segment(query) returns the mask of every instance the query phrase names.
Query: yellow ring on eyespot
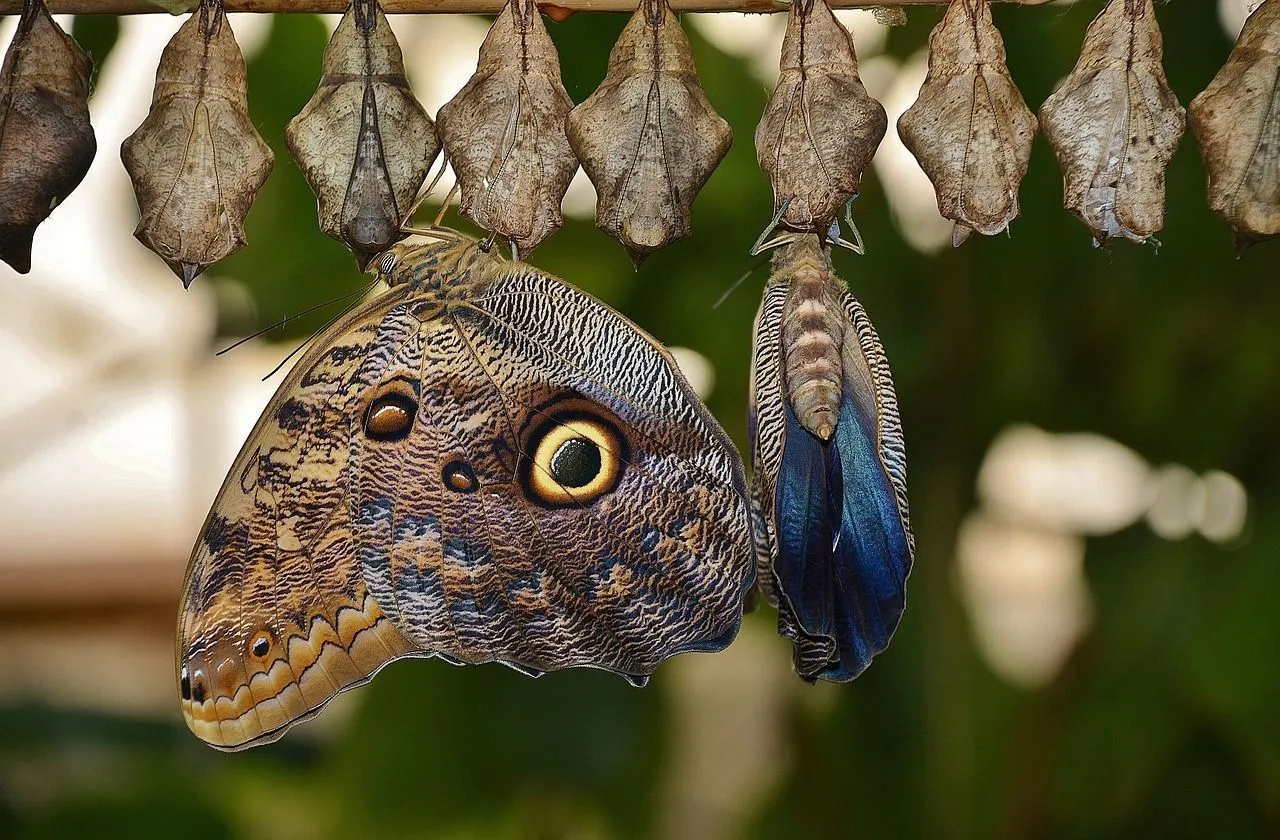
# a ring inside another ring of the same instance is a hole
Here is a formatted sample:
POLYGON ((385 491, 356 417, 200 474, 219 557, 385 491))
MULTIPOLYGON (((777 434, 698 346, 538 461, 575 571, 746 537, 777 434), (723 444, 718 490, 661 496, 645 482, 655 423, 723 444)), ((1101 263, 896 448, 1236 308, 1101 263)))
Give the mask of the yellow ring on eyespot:
POLYGON ((541 503, 552 505, 579 505, 588 503, 614 488, 621 474, 622 460, 619 456, 623 446, 613 425, 591 418, 575 416, 559 422, 552 421, 541 436, 531 441, 532 465, 528 475, 528 487, 541 503))

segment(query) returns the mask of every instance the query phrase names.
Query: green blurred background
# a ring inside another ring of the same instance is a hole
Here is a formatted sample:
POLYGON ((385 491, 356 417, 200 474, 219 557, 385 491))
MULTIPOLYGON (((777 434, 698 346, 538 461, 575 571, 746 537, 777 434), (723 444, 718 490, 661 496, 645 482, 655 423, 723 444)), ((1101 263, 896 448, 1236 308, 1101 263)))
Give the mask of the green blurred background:
MULTIPOLYGON (((914 250, 896 227, 880 177, 870 172, 855 210, 867 256, 836 255, 837 266, 875 322, 892 364, 908 446, 912 511, 918 549, 904 621, 891 648, 853 685, 805 687, 793 674, 769 608, 748 616, 741 641, 724 655, 685 657, 664 667, 643 691, 607 674, 577 670, 531 681, 498 666, 454 668, 435 662, 397 662, 339 710, 267 747, 225 756, 195 741, 173 707, 163 718, 113 715, 33 695, 0 705, 0 838, 86 837, 737 838, 848 837, 1015 838, 1280 837, 1280 607, 1280 336, 1280 242, 1263 243, 1237 260, 1227 230, 1206 208, 1204 167, 1188 135, 1168 171, 1168 220, 1159 247, 1092 247, 1086 229, 1061 208, 1061 174, 1043 137, 1038 137, 1012 233, 930 253, 914 250), (957 578, 957 532, 979 500, 974 482, 987 449, 1000 431, 1017 423, 1110 436, 1151 461, 1233 473, 1250 494, 1246 531, 1221 545, 1197 536, 1165 540, 1140 523, 1088 542, 1084 569, 1092 604, 1090 627, 1059 668, 1032 686, 1000 675, 979 648, 957 578)), ((718 49, 687 24, 708 97, 734 127, 736 143, 694 206, 694 234, 633 269, 622 248, 583 219, 570 219, 531 261, 602 297, 665 342, 701 352, 716 370, 709 406, 743 446, 751 324, 766 274, 760 268, 717 309, 712 302, 755 262, 745 254, 769 215, 770 191, 756 164, 750 137, 770 91, 741 58, 718 49)), ((248 246, 197 281, 249 290, 254 305, 225 308, 221 331, 238 335, 355 288, 362 280, 343 248, 316 231, 313 198, 283 143, 283 127, 312 94, 328 30, 317 17, 279 15, 248 66, 252 117, 277 154, 277 166, 247 221, 248 246)), ((996 8, 1014 79, 1034 109, 1073 65, 1097 1, 1037 8, 996 8)), ((1184 105, 1208 84, 1232 46, 1210 0, 1180 0, 1159 6, 1169 79, 1184 105)), ((552 26, 569 94, 579 102, 595 88, 624 16, 578 15, 552 26)), ((901 60, 920 50, 942 10, 922 7, 889 32, 883 54, 901 60)), ((110 54, 120 24, 114 18, 81 17, 72 30, 99 63, 110 54)), ((325 320, 321 314, 291 322, 283 338, 300 338, 325 320)))

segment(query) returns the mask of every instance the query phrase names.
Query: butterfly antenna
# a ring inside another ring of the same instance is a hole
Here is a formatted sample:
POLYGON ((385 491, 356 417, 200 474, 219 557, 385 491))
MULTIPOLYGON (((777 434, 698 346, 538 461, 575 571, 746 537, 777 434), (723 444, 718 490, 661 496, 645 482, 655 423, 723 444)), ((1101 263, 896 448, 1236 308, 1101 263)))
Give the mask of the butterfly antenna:
MULTIPOLYGON (((296 347, 279 362, 272 370, 262 377, 262 381, 268 380, 278 372, 300 351, 307 346, 319 335, 335 323, 352 309, 354 304, 339 312, 330 319, 296 347)), ((378 279, 363 287, 366 292, 378 283, 378 279)))
POLYGON ((312 306, 291 315, 286 316, 281 320, 242 338, 215 353, 216 356, 220 356, 231 351, 244 344, 269 332, 283 327, 293 320, 340 302, 357 295, 364 295, 379 281, 375 280, 373 282, 355 290, 312 306))
POLYGON ((762 258, 741 275, 712 305, 711 309, 716 309, 727 300, 727 299, 748 277, 766 263, 768 258, 762 258))

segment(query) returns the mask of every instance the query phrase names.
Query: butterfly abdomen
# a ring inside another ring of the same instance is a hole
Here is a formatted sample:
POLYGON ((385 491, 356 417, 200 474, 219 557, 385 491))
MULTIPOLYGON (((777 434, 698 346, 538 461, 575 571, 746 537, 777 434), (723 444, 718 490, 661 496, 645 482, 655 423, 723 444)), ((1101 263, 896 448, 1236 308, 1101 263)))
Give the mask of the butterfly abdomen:
POLYGON ((779 251, 774 261, 773 282, 789 282, 789 290, 782 326, 782 342, 788 398, 803 427, 823 440, 830 440, 838 420, 842 381, 841 347, 844 337, 845 322, 841 308, 838 283, 816 237, 806 237, 779 251))

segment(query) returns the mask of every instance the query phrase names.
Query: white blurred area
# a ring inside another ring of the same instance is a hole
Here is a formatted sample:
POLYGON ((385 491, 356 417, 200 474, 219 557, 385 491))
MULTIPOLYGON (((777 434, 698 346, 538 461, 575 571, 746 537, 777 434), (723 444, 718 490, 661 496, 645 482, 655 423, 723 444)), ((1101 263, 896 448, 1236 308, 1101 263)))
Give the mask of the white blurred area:
POLYGON ((1083 567, 1087 537, 1109 535, 1143 520, 1158 537, 1174 540, 1197 534, 1215 543, 1230 544, 1242 538, 1249 505, 1244 487, 1235 477, 1215 469, 1200 475, 1182 465, 1151 466, 1136 453, 1114 440, 1092 433, 1053 434, 1030 426, 1012 426, 998 435, 989 448, 976 481, 981 506, 964 520, 957 539, 957 584, 971 619, 977 644, 992 669, 1009 682, 1029 688, 1045 684, 1058 673, 1077 641, 1089 630, 1093 609, 1083 567))
POLYGON ((1218 0, 1218 11, 1223 30, 1228 37, 1235 40, 1249 15, 1261 4, 1262 0, 1218 0))

